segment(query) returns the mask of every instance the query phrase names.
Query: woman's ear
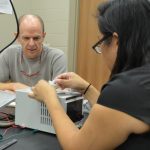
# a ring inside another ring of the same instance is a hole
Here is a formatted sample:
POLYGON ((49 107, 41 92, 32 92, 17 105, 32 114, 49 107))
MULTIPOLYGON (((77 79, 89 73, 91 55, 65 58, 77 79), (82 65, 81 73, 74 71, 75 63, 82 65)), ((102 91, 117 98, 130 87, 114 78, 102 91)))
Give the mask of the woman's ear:
POLYGON ((111 45, 113 49, 114 53, 117 53, 119 44, 118 34, 115 32, 112 34, 112 38, 111 45))
POLYGON ((115 45, 116 43, 117 47, 119 43, 118 42, 118 35, 115 31, 113 34, 113 41, 115 45))

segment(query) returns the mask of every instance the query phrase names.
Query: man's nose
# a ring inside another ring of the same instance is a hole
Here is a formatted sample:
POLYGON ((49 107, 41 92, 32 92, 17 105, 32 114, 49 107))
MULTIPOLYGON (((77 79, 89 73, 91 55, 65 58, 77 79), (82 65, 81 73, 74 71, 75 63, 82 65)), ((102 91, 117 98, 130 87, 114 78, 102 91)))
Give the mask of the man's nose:
POLYGON ((35 42, 33 38, 31 38, 30 37, 29 42, 28 44, 32 46, 33 45, 35 45, 35 42))

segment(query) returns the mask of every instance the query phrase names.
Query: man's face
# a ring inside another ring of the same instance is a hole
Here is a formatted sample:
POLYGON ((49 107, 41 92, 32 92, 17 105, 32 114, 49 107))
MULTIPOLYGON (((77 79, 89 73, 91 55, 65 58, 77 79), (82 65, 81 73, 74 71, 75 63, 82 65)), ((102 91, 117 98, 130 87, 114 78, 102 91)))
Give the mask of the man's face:
POLYGON ((37 57, 41 54, 42 50, 43 50, 42 45, 45 35, 45 34, 42 29, 40 22, 36 19, 30 21, 28 20, 24 20, 20 25, 20 33, 18 39, 19 43, 22 45, 23 53, 27 58, 33 59, 37 57))

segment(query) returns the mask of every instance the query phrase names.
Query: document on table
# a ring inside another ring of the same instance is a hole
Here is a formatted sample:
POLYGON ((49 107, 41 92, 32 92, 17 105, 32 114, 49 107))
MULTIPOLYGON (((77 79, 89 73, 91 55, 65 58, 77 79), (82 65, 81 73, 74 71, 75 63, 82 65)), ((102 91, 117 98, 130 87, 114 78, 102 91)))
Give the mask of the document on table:
POLYGON ((16 94, 14 92, 6 90, 0 90, 0 108, 7 105, 12 102, 16 99, 16 94))

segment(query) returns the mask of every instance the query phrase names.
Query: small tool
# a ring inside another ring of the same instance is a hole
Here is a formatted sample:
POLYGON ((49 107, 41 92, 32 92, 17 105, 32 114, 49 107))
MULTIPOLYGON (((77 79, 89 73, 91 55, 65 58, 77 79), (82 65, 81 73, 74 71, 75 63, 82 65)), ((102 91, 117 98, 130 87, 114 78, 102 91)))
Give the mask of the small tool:
POLYGON ((0 150, 3 150, 14 144, 19 140, 15 139, 12 139, 12 140, 6 143, 1 146, 0 145, 0 150))

